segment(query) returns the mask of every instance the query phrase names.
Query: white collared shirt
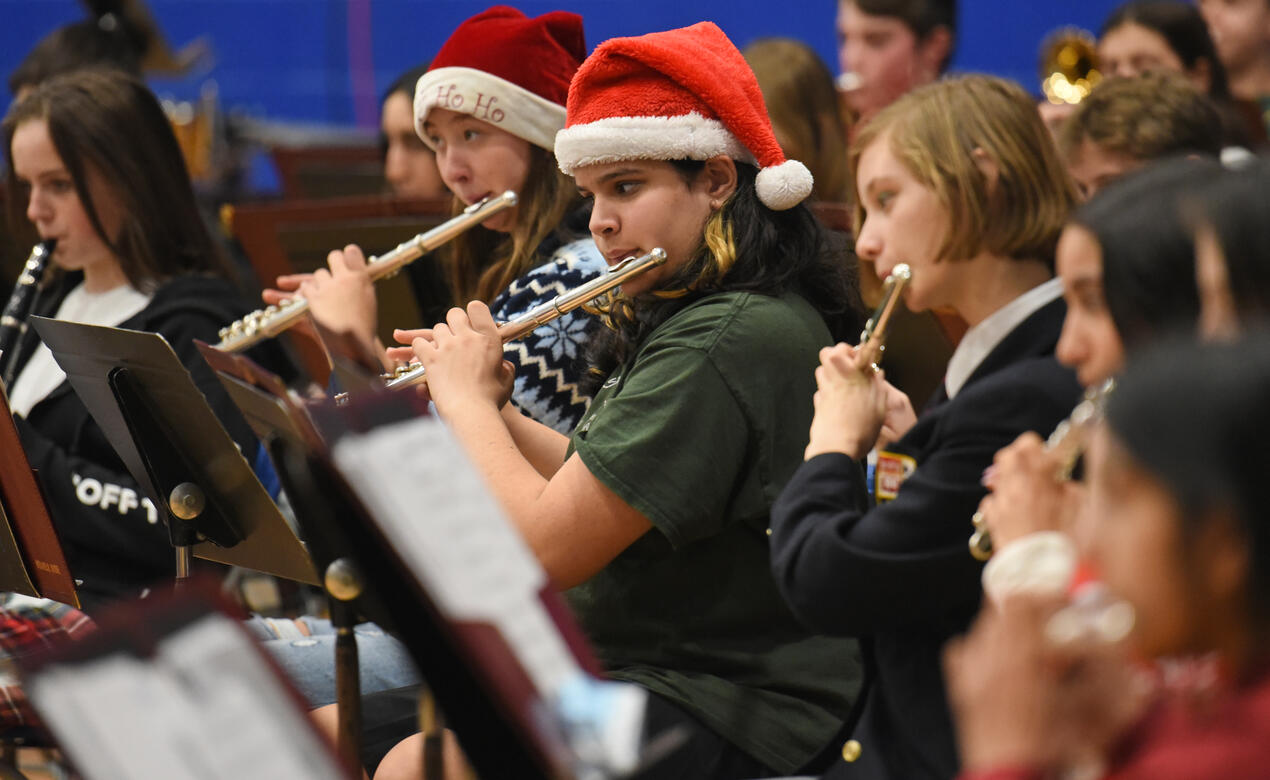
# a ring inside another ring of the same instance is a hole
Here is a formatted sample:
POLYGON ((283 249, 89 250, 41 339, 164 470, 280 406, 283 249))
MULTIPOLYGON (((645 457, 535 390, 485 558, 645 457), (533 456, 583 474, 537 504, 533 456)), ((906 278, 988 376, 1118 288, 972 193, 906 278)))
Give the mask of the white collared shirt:
POLYGON ((959 343, 949 361, 944 382, 944 386, 949 399, 953 398, 983 361, 1001 342, 1007 335, 1032 314, 1062 295, 1063 286, 1061 278, 1056 277, 1033 288, 1010 302, 967 331, 959 343))

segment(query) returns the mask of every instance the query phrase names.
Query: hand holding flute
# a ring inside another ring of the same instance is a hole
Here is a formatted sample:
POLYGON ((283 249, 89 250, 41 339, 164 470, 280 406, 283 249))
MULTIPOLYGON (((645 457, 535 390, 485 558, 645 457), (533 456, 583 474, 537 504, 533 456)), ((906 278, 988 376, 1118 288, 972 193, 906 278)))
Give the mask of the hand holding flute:
POLYGON ((426 370, 428 391, 442 417, 447 417, 456 404, 489 404, 501 408, 510 397, 514 380, 514 367, 504 359, 503 343, 498 326, 485 302, 473 301, 464 309, 454 308, 449 311, 446 322, 438 324, 427 331, 427 336, 417 335, 411 341, 412 354, 426 370))
POLYGON ((828 452, 842 452, 856 459, 862 458, 880 441, 887 443, 903 435, 917 419, 906 396, 887 382, 877 364, 881 357, 888 325, 911 274, 907 265, 901 264, 887 277, 881 302, 861 334, 858 346, 840 344, 820 350, 821 365, 816 369, 817 391, 814 397, 815 412, 804 459, 828 452))
POLYGON ((990 491, 980 502, 979 511, 980 523, 994 547, 1002 547, 1019 538, 1036 532, 1069 529, 1084 487, 1079 483, 1057 480, 1055 476, 1061 464, 1057 453, 1047 450, 1044 439, 1029 431, 998 452, 983 478, 983 485, 990 491))
POLYGON ((1083 494, 1081 485, 1071 482, 1072 472, 1094 425, 1101 416, 1102 407, 1115 385, 1114 380, 1107 380, 1099 386, 1088 388, 1084 399, 1044 442, 1036 433, 1025 433, 995 456, 993 465, 984 473, 983 484, 989 490, 972 519, 975 531, 968 544, 971 555, 979 560, 989 560, 994 549, 1029 533, 1048 530, 1069 530, 1083 494))

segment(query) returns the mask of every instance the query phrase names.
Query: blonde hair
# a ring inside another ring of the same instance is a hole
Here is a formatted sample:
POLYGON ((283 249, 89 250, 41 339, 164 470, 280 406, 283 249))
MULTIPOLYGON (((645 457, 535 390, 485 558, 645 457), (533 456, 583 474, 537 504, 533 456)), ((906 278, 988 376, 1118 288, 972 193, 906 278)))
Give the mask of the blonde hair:
POLYGON ((764 38, 746 47, 743 54, 757 78, 772 125, 787 157, 799 160, 807 166, 814 178, 813 198, 822 201, 844 202, 850 201, 846 165, 846 122, 831 72, 815 51, 802 42, 785 38, 764 38))
MULTIPOLYGON (((516 223, 509 235, 487 230, 472 230, 460 235, 451 242, 445 258, 448 282, 457 301, 479 300, 489 303, 515 280, 543 262, 537 251, 540 244, 562 223, 579 199, 573 180, 561 172, 552 153, 530 143, 530 164, 520 197, 516 223)), ((455 198, 453 214, 462 212, 464 204, 455 198)))
MULTIPOLYGON (((1032 99, 1015 83, 989 76, 972 75, 942 80, 913 90, 883 110, 862 127, 848 154, 849 173, 855 187, 860 157, 871 144, 885 138, 891 152, 920 183, 932 190, 949 213, 950 229, 939 252, 938 259, 964 260, 985 251, 1016 259, 1041 259, 1052 267, 1056 240, 1076 200, 1075 188, 1032 99), (995 167, 996 177, 987 176, 975 157, 982 156, 995 167)), ((855 206, 855 226, 857 233, 865 218, 861 204, 855 206)))

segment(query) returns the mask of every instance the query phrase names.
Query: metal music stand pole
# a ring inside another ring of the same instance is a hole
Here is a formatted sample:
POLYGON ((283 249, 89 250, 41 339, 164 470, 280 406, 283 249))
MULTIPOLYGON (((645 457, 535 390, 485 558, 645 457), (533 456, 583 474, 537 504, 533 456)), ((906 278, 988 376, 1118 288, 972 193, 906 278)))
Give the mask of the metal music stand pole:
POLYGON ((338 558, 327 567, 324 577, 324 586, 328 594, 331 619, 336 632, 335 649, 336 696, 338 715, 337 751, 349 766, 356 767, 361 764, 362 714, 358 648, 354 630, 357 616, 353 602, 361 596, 364 590, 363 579, 355 563, 350 558, 338 558))

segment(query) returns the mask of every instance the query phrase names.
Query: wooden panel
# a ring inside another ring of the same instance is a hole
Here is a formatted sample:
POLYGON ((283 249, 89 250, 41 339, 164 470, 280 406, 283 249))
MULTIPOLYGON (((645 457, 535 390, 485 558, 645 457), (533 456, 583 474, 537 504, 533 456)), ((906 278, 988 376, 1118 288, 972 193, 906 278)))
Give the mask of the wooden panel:
POLYGON ((307 147, 290 148, 280 147, 271 148, 271 156, 278 171, 284 197, 288 199, 316 199, 381 194, 387 190, 382 171, 383 167, 382 153, 378 145, 369 144, 362 146, 307 147))
POLYGON ((815 202, 809 204, 811 211, 828 229, 839 232, 849 234, 853 233, 853 216, 851 204, 828 202, 815 202))

